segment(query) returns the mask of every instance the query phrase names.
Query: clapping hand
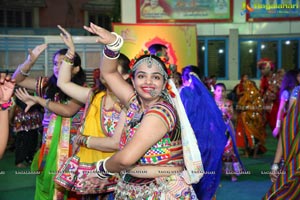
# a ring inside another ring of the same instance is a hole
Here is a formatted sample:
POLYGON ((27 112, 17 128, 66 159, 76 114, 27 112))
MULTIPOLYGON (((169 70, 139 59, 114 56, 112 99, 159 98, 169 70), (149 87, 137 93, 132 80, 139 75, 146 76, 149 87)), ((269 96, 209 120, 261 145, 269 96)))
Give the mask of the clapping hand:
POLYGON ((101 43, 105 45, 110 44, 116 41, 116 36, 107 30, 103 28, 92 23, 90 23, 90 26, 84 26, 84 29, 88 31, 93 34, 95 34, 99 36, 96 41, 96 42, 101 43))
POLYGON ((15 94, 20 100, 24 102, 27 106, 25 109, 25 112, 27 112, 31 107, 37 103, 36 97, 29 94, 25 88, 20 88, 16 90, 15 94))
POLYGON ((15 85, 15 81, 12 79, 5 73, 1 73, 0 76, 0 103, 5 103, 9 101, 13 93, 15 85))
POLYGON ((31 64, 35 63, 38 58, 43 51, 47 48, 47 44, 40 44, 42 45, 37 45, 33 50, 29 49, 28 50, 29 54, 27 60, 31 63, 33 63, 31 64))

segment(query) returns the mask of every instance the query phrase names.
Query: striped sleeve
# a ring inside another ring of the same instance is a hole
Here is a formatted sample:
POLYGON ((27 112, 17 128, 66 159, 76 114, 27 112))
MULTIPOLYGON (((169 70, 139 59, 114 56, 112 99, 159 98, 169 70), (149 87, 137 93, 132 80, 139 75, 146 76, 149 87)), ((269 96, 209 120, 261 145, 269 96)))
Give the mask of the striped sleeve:
POLYGON ((46 88, 48 84, 48 77, 38 77, 36 81, 36 95, 40 97, 44 97, 46 90, 46 88))
POLYGON ((145 116, 149 115, 153 115, 161 119, 162 121, 168 129, 170 131, 174 129, 176 122, 176 116, 175 111, 172 105, 169 104, 164 102, 159 102, 152 106, 146 111, 145 116))

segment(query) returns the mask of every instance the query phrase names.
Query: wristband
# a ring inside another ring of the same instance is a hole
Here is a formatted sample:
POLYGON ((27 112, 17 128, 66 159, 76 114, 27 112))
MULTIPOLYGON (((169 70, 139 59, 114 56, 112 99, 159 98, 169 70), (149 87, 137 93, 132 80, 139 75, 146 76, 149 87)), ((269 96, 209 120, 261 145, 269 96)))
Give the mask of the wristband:
POLYGON ((277 120, 276 123, 276 128, 280 128, 281 126, 281 120, 277 120))
POLYGON ((8 109, 15 104, 14 103, 14 102, 11 98, 8 102, 1 104, 0 105, 0 111, 4 111, 8 109))

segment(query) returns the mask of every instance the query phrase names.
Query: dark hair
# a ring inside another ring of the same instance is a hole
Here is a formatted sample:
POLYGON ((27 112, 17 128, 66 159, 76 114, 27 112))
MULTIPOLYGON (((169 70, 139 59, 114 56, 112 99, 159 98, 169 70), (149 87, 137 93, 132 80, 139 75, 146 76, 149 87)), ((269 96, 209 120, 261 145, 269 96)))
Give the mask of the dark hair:
MULTIPOLYGON (((165 64, 160 58, 155 55, 143 55, 137 59, 135 63, 136 66, 136 62, 137 64, 140 60, 151 57, 153 59, 154 59, 160 63, 163 69, 166 73, 167 74, 168 74, 166 65, 165 64)), ((132 71, 132 76, 134 79, 135 75, 135 71, 132 71)))
POLYGON ((240 79, 242 79, 246 76, 247 76, 249 75, 245 73, 243 74, 242 74, 240 79))
POLYGON ((217 87, 222 87, 226 90, 227 90, 225 84, 223 83, 218 83, 214 85, 214 87, 215 91, 217 87))
POLYGON ((290 70, 284 74, 281 84, 280 89, 280 96, 284 90, 286 90, 291 91, 294 87, 298 85, 297 78, 297 72, 298 74, 297 70, 290 70))
POLYGON ((200 70, 198 66, 193 65, 189 65, 187 66, 182 69, 182 74, 181 72, 182 76, 181 77, 183 78, 181 79, 186 81, 190 79, 190 77, 189 73, 192 72, 196 73, 199 78, 201 77, 200 72, 200 70))
MULTIPOLYGON (((131 73, 130 72, 130 69, 129 65, 130 61, 128 57, 124 54, 120 53, 120 54, 117 60, 119 65, 121 66, 121 73, 122 75, 131 73)), ((96 93, 103 91, 107 89, 105 84, 104 84, 99 80, 98 86, 98 88, 94 88, 96 93)), ((131 84, 131 80, 129 77, 126 81, 131 84)), ((100 78, 98 77, 94 77, 94 85, 96 85, 96 81, 95 78, 100 78)), ((101 72, 98 67, 98 69, 94 69, 94 71, 99 70, 99 76, 101 72)))
POLYGON ((124 54, 120 53, 118 60, 118 64, 122 66, 122 68, 121 73, 124 74, 128 74, 130 73, 130 69, 129 65, 130 61, 128 57, 124 54))
POLYGON ((155 44, 150 45, 148 49, 149 50, 151 54, 156 55, 157 53, 158 52, 163 50, 164 48, 167 49, 167 46, 166 46, 162 44, 155 43, 155 44))
MULTIPOLYGON (((55 95, 58 94, 60 100, 65 101, 71 98, 69 97, 62 91, 60 89, 57 85, 57 77, 53 74, 49 79, 47 87, 46 96, 46 97, 51 99, 54 100, 55 95)), ((86 81, 86 76, 81 66, 81 60, 79 55, 75 51, 74 62, 73 68, 79 66, 79 71, 72 77, 71 81, 79 85, 83 85, 86 81)), ((54 53, 54 54, 52 59, 54 63, 54 60, 57 55, 64 55, 66 54, 68 49, 60 49, 54 53)))
POLYGON ((182 85, 182 74, 179 72, 175 71, 173 74, 173 79, 178 81, 178 83, 181 87, 182 85))
MULTIPOLYGON (((121 69, 121 73, 122 75, 126 74, 130 74, 130 66, 129 68, 130 61, 128 57, 124 54, 120 53, 120 55, 118 59, 118 64, 122 67, 121 69)), ((128 83, 132 85, 132 84, 131 80, 130 75, 126 80, 128 83)))

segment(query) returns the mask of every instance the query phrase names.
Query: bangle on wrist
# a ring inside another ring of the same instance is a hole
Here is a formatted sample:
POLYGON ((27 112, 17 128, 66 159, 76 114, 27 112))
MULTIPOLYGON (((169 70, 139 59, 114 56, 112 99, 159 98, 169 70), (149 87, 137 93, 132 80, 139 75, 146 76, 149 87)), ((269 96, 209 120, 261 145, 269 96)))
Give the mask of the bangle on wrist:
POLYGON ((276 123, 276 128, 280 128, 281 126, 281 120, 277 120, 276 123))
POLYGON ((114 32, 110 32, 117 37, 116 38, 116 39, 113 43, 109 44, 106 45, 108 49, 117 52, 115 51, 120 51, 121 48, 124 42, 123 38, 121 36, 114 32))
POLYGON ((99 179, 102 179, 109 178, 109 177, 114 175, 114 173, 112 173, 108 172, 108 171, 105 166, 106 162, 109 158, 109 157, 103 160, 98 161, 96 165, 96 171, 99 179))
POLYGON ((88 148, 90 148, 90 144, 89 144, 91 136, 88 136, 86 140, 86 142, 85 146, 88 148))
POLYGON ((14 102, 12 97, 8 102, 3 103, 1 104, 0 102, 0 111, 4 111, 8 109, 14 105, 14 102))
POLYGON ((78 145, 86 147, 87 145, 86 146, 87 141, 87 137, 83 135, 80 135, 76 142, 78 145))
POLYGON ((49 97, 48 99, 46 99, 45 107, 49 110, 49 104, 51 100, 49 97))
POLYGON ((67 63, 68 64, 73 66, 74 64, 74 59, 71 59, 65 55, 63 59, 63 61, 67 63))
POLYGON ((97 162, 96 167, 96 171, 98 178, 102 180, 107 178, 111 176, 110 175, 105 173, 103 166, 104 161, 102 160, 101 160, 97 162))
POLYGON ((18 66, 18 67, 21 74, 26 77, 30 75, 30 72, 24 72, 21 67, 21 65, 18 66))
POLYGON ((115 51, 108 49, 106 45, 105 44, 103 51, 103 55, 107 58, 113 60, 118 58, 120 54, 120 53, 119 51, 115 51))
POLYGON ((279 169, 279 163, 273 163, 271 166, 271 171, 278 171, 279 169))
POLYGON ((104 159, 103 164, 103 168, 105 172, 106 173, 111 176, 115 175, 115 174, 110 172, 107 170, 105 164, 106 166, 106 161, 111 157, 106 157, 108 158, 104 159))

